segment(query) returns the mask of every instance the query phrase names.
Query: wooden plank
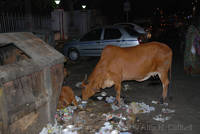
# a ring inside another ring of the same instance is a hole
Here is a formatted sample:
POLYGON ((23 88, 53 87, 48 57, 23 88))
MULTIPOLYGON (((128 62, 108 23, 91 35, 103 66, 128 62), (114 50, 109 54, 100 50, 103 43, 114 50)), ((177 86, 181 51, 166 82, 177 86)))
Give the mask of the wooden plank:
POLYGON ((16 132, 18 132, 25 133, 29 126, 31 126, 35 123, 36 123, 39 116, 39 113, 37 112, 33 112, 29 113, 30 114, 24 116, 15 122, 10 126, 11 130, 11 133, 14 134, 16 132))
POLYGON ((3 126, 3 122, 1 120, 0 123, 0 134, 3 134, 2 130, 3 126))
POLYGON ((8 115, 7 105, 5 99, 4 92, 2 86, 1 85, 3 84, 0 83, 0 107, 2 119, 3 124, 2 127, 3 132, 1 133, 5 134, 9 134, 8 123, 9 122, 8 115))

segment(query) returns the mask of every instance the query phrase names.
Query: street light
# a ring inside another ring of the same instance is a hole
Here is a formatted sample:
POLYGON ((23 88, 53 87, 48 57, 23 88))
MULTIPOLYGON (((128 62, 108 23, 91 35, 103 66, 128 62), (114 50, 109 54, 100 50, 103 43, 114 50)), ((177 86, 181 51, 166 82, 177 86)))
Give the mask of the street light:
POLYGON ((86 7, 86 5, 82 5, 83 11, 86 7))
POLYGON ((60 2, 60 0, 55 0, 55 2, 58 6, 60 2))

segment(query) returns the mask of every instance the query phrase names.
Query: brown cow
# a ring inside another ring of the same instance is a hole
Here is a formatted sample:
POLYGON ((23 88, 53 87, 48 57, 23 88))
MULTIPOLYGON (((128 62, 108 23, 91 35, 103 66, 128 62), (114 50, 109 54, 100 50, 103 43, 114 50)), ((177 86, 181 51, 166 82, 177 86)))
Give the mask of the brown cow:
POLYGON ((75 98, 73 90, 68 86, 63 86, 61 92, 59 99, 58 106, 58 108, 64 108, 69 105, 73 103, 76 107, 77 106, 77 102, 75 98))
POLYGON ((162 83, 163 89, 162 96, 164 100, 167 96, 167 93, 169 81, 168 76, 168 71, 170 71, 170 77, 171 75, 172 54, 172 50, 167 45, 157 42, 149 42, 151 43, 146 43, 138 45, 138 46, 123 48, 117 46, 107 45, 103 51, 100 59, 87 81, 84 80, 82 86, 83 86, 82 93, 82 99, 85 100, 92 96, 101 89, 115 85, 116 94, 116 98, 119 104, 120 102, 120 98, 121 82, 125 80, 135 80, 140 82, 146 80, 152 76, 158 75, 162 83))

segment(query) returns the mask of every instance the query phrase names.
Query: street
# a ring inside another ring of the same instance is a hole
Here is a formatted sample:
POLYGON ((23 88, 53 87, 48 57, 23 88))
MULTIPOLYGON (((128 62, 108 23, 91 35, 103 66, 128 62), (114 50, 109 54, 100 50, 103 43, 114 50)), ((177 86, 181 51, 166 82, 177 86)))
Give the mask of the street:
MULTIPOLYGON (((173 99, 171 101, 167 99, 168 106, 167 108, 175 110, 174 114, 169 114, 170 119, 162 123, 159 121, 155 121, 153 118, 161 112, 161 110, 165 106, 158 104, 152 104, 152 101, 158 101, 162 91, 162 86, 160 80, 156 78, 151 78, 143 82, 130 81, 126 81, 122 82, 123 89, 127 84, 129 89, 124 90, 122 89, 121 97, 124 99, 125 103, 136 102, 143 102, 149 105, 155 106, 156 111, 146 114, 141 114, 137 115, 139 120, 142 120, 146 122, 144 126, 143 125, 143 130, 145 130, 145 133, 162 134, 197 134, 200 130, 199 126, 200 122, 200 102, 199 104, 200 98, 200 86, 199 82, 200 80, 200 76, 189 76, 184 74, 183 67, 183 54, 173 48, 174 53, 173 54, 172 79, 170 82, 172 83, 172 90, 170 90, 170 95, 173 99)), ((65 82, 65 85, 71 86, 77 96, 81 96, 81 88, 75 87, 76 83, 81 82, 84 78, 85 74, 89 75, 92 71, 97 63, 100 57, 83 57, 78 61, 74 63, 69 62, 65 66, 69 73, 69 75, 65 82)), ((112 88, 108 88, 104 90, 110 95, 115 96, 115 91, 112 86, 112 88)), ((177 44, 175 41, 174 44, 169 44, 172 46, 177 44)))

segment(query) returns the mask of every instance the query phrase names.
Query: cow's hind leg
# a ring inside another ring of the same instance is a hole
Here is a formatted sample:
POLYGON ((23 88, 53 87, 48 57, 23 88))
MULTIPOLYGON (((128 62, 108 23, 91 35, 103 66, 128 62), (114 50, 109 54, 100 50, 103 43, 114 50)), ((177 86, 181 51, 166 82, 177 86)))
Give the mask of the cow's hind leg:
POLYGON ((116 95, 116 99, 118 103, 119 106, 120 104, 120 94, 121 86, 121 82, 117 82, 115 85, 116 95))
POLYGON ((169 82, 168 75, 168 71, 165 71, 161 73, 160 74, 159 76, 162 83, 163 90, 162 94, 162 98, 161 103, 166 99, 167 95, 169 82))

